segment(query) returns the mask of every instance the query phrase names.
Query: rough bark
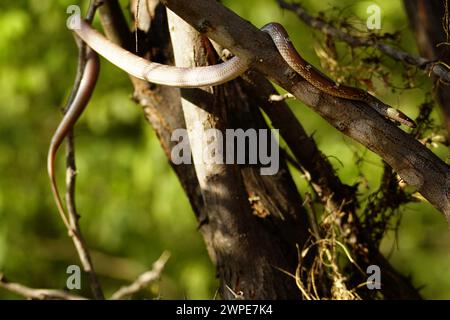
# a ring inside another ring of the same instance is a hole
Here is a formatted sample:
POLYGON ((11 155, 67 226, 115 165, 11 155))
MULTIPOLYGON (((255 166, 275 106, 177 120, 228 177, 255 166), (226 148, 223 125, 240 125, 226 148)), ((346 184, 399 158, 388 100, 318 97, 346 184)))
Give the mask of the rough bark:
POLYGON ((261 32, 255 27, 215 1, 201 0, 193 0, 188 2, 180 0, 161 0, 165 5, 198 30, 243 59, 250 62, 253 68, 266 75, 306 104, 311 107, 337 129, 365 146, 382 157, 400 176, 406 183, 417 188, 420 193, 446 216, 450 226, 450 167, 420 143, 378 114, 368 105, 347 100, 336 98, 318 90, 295 73, 280 56, 267 34, 261 32))
MULTIPOLYGON (((172 165, 189 199, 199 222, 199 229, 204 238, 210 255, 217 268, 217 275, 221 282, 221 293, 224 298, 236 298, 235 294, 254 299, 277 298, 299 299, 300 294, 293 279, 281 273, 278 267, 293 274, 298 262, 295 245, 301 246, 305 243, 309 227, 300 197, 282 157, 279 174, 272 176, 260 176, 258 166, 218 166, 210 168, 200 168, 196 165, 172 165)), ((357 205, 353 189, 341 183, 330 165, 284 103, 267 104, 267 96, 273 92, 271 84, 252 70, 244 78, 214 89, 181 90, 151 84, 132 78, 135 100, 143 106, 146 118, 155 130, 168 159, 175 142, 170 141, 173 130, 186 127, 184 114, 189 113, 188 129, 195 119, 201 119, 204 128, 268 128, 257 106, 264 109, 287 143, 302 166, 311 173, 311 181, 318 186, 319 194, 324 200, 332 196, 334 202, 334 209, 347 202, 346 210, 353 212, 357 205), (187 105, 182 106, 181 96, 187 105)), ((430 161, 432 178, 442 174, 436 184, 448 177, 448 168, 426 149, 366 106, 331 97, 319 92, 293 73, 279 57, 270 40, 256 29, 213 1, 193 1, 188 4, 183 1, 164 1, 176 4, 179 15, 222 45, 252 61, 256 70, 269 76, 311 106, 339 129, 380 153, 399 169, 405 167, 425 176, 423 168, 416 169, 410 162, 419 161, 430 161), (400 151, 389 153, 396 147, 396 143, 400 143, 400 151), (399 161, 404 154, 408 157, 407 161, 399 161), (379 143, 380 138, 388 141, 379 143)), ((156 5, 156 1, 147 1, 145 8, 150 19, 142 18, 139 33, 139 51, 152 61, 174 64, 164 7, 156 5)), ((109 38, 134 52, 133 37, 127 27, 120 10, 116 13, 117 0, 107 0, 101 12, 104 29, 109 38), (111 24, 111 16, 118 20, 111 24)), ((384 291, 387 298, 421 298, 407 279, 398 274, 376 250, 371 256, 372 261, 361 261, 362 266, 373 263, 381 265, 387 271, 384 291)), ((202 64, 217 63, 214 52, 210 52, 207 39, 191 30, 187 33, 192 35, 190 50, 186 43, 180 58, 190 57, 189 63, 202 64)), ((179 35, 183 41, 189 39, 179 35)))
MULTIPOLYGON (((199 229, 203 236, 210 254, 217 267, 218 278, 221 282, 221 293, 224 298, 236 298, 233 293, 241 293, 243 298, 262 299, 273 298, 296 299, 301 296, 294 281, 281 271, 294 272, 298 262, 296 245, 302 247, 308 234, 306 217, 300 197, 284 162, 281 162, 281 169, 277 175, 264 177, 259 176, 259 167, 246 167, 230 166, 216 167, 200 177, 203 181, 199 184, 199 177, 193 165, 172 165, 190 200, 199 222, 199 229), (257 211, 254 204, 250 203, 249 198, 257 199, 257 211), (267 216, 256 214, 263 211, 267 216)), ((157 133, 164 150, 169 159, 171 150, 175 143, 171 141, 171 133, 176 129, 186 127, 180 100, 180 90, 158 86, 132 79, 135 89, 135 99, 144 106, 145 114, 157 133)), ((196 115, 205 119, 208 126, 231 127, 232 115, 227 116, 227 108, 233 108, 242 113, 252 110, 254 119, 259 114, 259 123, 254 126, 266 127, 257 108, 244 100, 238 82, 209 91, 191 90, 182 90, 185 99, 200 105, 193 110, 196 115)), ((171 62, 171 44, 163 40, 161 35, 167 34, 167 23, 161 11, 154 16, 149 35, 148 53, 152 60, 167 63, 171 62), (159 44, 154 43, 156 36, 159 44)), ((211 58, 199 54, 203 49, 197 47, 195 59, 211 58)), ((185 50, 182 56, 189 56, 185 50)), ((127 43, 123 39, 118 43, 127 43)), ((155 9, 162 10, 163 6, 155 9)))
MULTIPOLYGON (((302 245, 305 241, 307 224, 304 213, 301 209, 301 200, 288 173, 286 166, 274 177, 260 177, 258 166, 250 167, 222 164, 207 164, 197 157, 203 154, 202 149, 206 146, 201 136, 209 129, 217 129, 224 134, 226 128, 232 128, 232 114, 241 113, 238 118, 241 122, 245 111, 245 99, 239 94, 237 84, 231 83, 225 86, 210 88, 181 90, 182 104, 193 155, 194 164, 205 207, 204 216, 200 216, 200 228, 222 283, 221 295, 226 298, 235 298, 235 294, 247 299, 288 298, 299 298, 299 293, 294 283, 280 269, 293 273, 297 264, 296 244, 302 245), (258 199, 258 212, 252 210, 249 198, 258 199), (261 247, 265 250, 254 250, 261 247), (200 148, 198 153, 194 148, 200 148)), ((176 64, 180 66, 206 65, 212 59, 207 40, 174 14, 169 14, 169 23, 176 64)), ((208 142, 210 148, 218 150, 218 139, 208 142)), ((254 119, 254 115, 246 120, 254 119)))

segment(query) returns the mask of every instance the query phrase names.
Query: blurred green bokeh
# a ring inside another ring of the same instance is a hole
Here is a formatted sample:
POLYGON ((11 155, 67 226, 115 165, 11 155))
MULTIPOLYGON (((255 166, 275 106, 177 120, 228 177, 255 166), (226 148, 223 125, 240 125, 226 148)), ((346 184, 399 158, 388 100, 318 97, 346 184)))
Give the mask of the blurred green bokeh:
MULTIPOLYGON (((153 131, 146 123, 140 108, 131 101, 132 88, 126 75, 103 60, 101 76, 90 104, 76 128, 78 178, 77 197, 82 226, 107 295, 149 268, 165 249, 172 253, 161 282, 142 294, 146 298, 159 297, 163 299, 213 299, 217 286, 214 270, 197 229, 196 221, 188 202, 160 147, 153 131)), ((67 265, 78 264, 77 256, 58 216, 51 194, 46 171, 46 153, 51 136, 61 117, 60 111, 68 95, 75 75, 77 52, 71 33, 66 29, 66 8, 72 4, 80 4, 86 11, 87 1, 59 0, 0 1, 0 270, 12 280, 34 287, 65 288, 67 265)), ((388 234, 382 248, 398 269, 412 277, 415 286, 424 286, 422 292, 425 297, 450 299, 450 234, 444 219, 431 205, 425 203, 405 206, 401 209, 403 220, 398 234, 388 234)), ((349 184, 361 182, 360 191, 362 197, 377 188, 382 168, 380 158, 340 134, 313 112, 299 102, 289 102, 310 134, 314 136, 322 151, 328 155, 343 181, 349 184), (359 170, 365 174, 364 179, 354 164, 359 156, 364 156, 359 170)), ((280 10, 274 0, 225 0, 224 4, 259 27, 270 21, 279 21, 287 28, 296 47, 315 65, 321 65, 314 51, 321 37, 299 22, 293 14, 280 10)), ((417 51, 400 1, 378 0, 382 13, 382 32, 402 31, 402 47, 412 52, 417 51)), ((415 116, 419 102, 423 102, 430 83, 419 74, 420 88, 391 92, 383 86, 378 87, 378 93, 388 102, 415 116)), ((346 8, 343 12, 365 19, 369 1, 308 1, 301 2, 313 12, 324 11, 332 16, 337 13, 332 7, 346 8)), ((392 81, 402 87, 402 66, 386 58, 386 64, 390 65, 392 81)), ((58 165, 59 184, 63 186, 64 164, 60 155, 58 165)), ((0 299, 19 297, 0 289, 0 299)), ((293 173, 302 192, 306 186, 299 175, 293 173)), ((448 156, 448 150, 438 149, 438 154, 443 158, 448 156)), ((85 284, 80 294, 86 294, 89 290, 85 284)))

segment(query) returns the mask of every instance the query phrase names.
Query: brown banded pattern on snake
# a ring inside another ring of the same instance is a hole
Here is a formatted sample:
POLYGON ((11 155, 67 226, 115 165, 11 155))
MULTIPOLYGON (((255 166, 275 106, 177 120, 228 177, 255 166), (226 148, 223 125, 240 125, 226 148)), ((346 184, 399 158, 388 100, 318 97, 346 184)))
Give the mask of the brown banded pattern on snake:
POLYGON ((278 23, 270 23, 261 28, 261 31, 268 33, 272 39, 282 57, 289 65, 293 69, 316 88, 333 96, 350 100, 365 102, 381 114, 387 117, 406 125, 410 127, 415 127, 415 122, 398 110, 387 105, 378 99, 361 89, 338 84, 329 78, 301 57, 301 56, 295 49, 286 31, 282 25, 278 23))

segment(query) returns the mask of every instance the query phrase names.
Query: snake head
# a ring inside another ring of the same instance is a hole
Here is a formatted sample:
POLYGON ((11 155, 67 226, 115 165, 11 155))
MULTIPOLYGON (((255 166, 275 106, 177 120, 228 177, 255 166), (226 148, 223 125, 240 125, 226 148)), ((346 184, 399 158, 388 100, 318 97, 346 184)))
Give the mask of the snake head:
POLYGON ((287 44, 292 46, 291 41, 287 32, 281 24, 274 22, 270 22, 262 27, 260 30, 270 35, 270 36, 275 43, 280 42, 286 43, 287 44))

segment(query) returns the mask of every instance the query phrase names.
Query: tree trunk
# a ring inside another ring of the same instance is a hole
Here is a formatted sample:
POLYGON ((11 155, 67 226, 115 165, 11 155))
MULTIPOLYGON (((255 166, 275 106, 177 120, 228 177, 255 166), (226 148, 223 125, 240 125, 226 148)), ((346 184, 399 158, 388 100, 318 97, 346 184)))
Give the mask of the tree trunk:
MULTIPOLYGON (((311 243, 310 229, 318 231, 314 217, 309 217, 286 164, 285 154, 281 153, 278 174, 265 176, 260 174, 260 165, 208 165, 197 159, 194 151, 194 164, 172 165, 189 199, 198 221, 199 227, 211 258, 216 267, 221 296, 226 299, 298 299, 303 297, 293 276, 298 271, 309 273, 316 249, 312 249, 303 261, 299 261, 299 252, 311 243)), ((344 212, 357 240, 362 240, 363 244, 351 252, 355 260, 361 262, 362 267, 372 264, 379 264, 388 273, 382 290, 386 298, 421 298, 408 279, 398 273, 375 248, 371 248, 369 254, 363 250, 364 236, 358 233, 359 224, 356 216, 357 202, 354 188, 347 186, 340 181, 329 162, 318 149, 313 139, 308 136, 284 102, 268 102, 269 95, 275 92, 273 86, 258 71, 249 71, 241 78, 221 86, 209 88, 182 90, 151 84, 132 78, 135 90, 134 97, 143 107, 146 118, 155 130, 170 162, 172 149, 178 143, 170 139, 174 129, 186 128, 193 149, 199 146, 199 129, 203 133, 208 129, 242 128, 265 129, 269 128, 259 108, 264 110, 283 137, 295 158, 293 162, 304 170, 323 206, 336 213, 344 212)), ((138 28, 140 54, 155 62, 188 66, 196 66, 214 64, 218 62, 217 54, 206 36, 199 33, 172 12, 167 20, 166 8, 155 0, 141 2, 138 28)), ((116 0, 107 0, 101 10, 103 26, 108 37, 132 51, 131 45, 133 37, 124 25, 124 20, 116 0), (119 21, 111 23, 113 17, 119 21)), ((331 284, 322 273, 320 289, 324 296, 331 296, 331 284)), ((335 103, 322 96, 319 103, 330 103, 326 108, 335 103)), ((295 90, 305 89, 303 82, 295 90)), ((350 268, 348 278, 356 270, 350 268)), ((209 144, 218 143, 214 138, 209 144)))

